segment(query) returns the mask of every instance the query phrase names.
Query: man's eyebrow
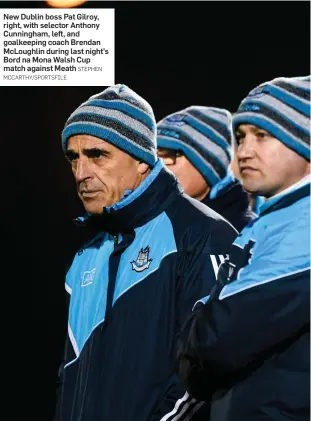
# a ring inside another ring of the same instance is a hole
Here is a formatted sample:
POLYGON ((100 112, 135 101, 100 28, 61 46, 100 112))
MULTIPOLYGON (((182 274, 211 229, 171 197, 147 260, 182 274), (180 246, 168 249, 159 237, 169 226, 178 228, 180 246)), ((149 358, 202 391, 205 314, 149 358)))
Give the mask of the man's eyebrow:
POLYGON ((254 132, 263 131, 268 133, 267 130, 256 126, 255 125, 253 130, 254 132))
POLYGON ((169 153, 169 150, 160 148, 160 149, 157 150, 157 153, 165 155, 169 153))
POLYGON ((110 153, 105 147, 93 147, 89 148, 83 148, 83 154, 86 154, 84 155, 89 156, 97 153, 101 153, 107 155, 111 154, 110 153))
POLYGON ((165 155, 169 155, 174 154, 178 151, 174 149, 159 148, 157 151, 157 153, 158 153, 165 155))
POLYGON ((71 157, 78 156, 78 153, 75 151, 71 149, 67 149, 65 152, 65 156, 68 158, 71 157))
MULTIPOLYGON (((110 153, 108 150, 103 147, 91 147, 89 148, 83 148, 82 152, 86 155, 88 156, 88 155, 96 153, 103 153, 107 155, 111 154, 110 153)), ((64 152, 67 157, 78 156, 79 154, 78 152, 72 149, 68 149, 64 152)))
MULTIPOLYGON (((268 133, 266 129, 263 129, 259 127, 255 126, 251 126, 250 129, 251 132, 253 133, 257 133, 259 131, 264 131, 268 133)), ((245 130, 241 127, 239 127, 235 130, 235 134, 245 134, 245 130)))
POLYGON ((235 134, 241 134, 245 133, 244 130, 239 127, 235 130, 235 134))

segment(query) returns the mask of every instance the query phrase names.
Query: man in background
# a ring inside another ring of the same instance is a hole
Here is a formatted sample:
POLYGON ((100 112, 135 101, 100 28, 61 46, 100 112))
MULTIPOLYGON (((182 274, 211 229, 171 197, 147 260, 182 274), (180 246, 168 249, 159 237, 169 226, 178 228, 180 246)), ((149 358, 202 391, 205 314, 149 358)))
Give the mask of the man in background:
POLYGON ((158 156, 163 159, 164 163, 176 176, 187 194, 208 206, 228 220, 239 232, 256 216, 250 209, 248 194, 244 190, 241 184, 230 169, 231 160, 232 130, 232 116, 228 110, 212 107, 192 106, 167 116, 157 124, 158 156))

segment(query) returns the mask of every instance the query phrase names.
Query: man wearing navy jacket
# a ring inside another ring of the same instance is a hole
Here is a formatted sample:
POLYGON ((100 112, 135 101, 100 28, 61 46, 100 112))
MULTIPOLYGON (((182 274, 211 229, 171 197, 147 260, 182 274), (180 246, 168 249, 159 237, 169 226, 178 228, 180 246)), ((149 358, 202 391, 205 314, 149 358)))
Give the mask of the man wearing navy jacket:
POLYGON ((229 111, 214 107, 192 106, 167 116, 157 124, 157 132, 158 156, 163 159, 164 163, 176 176, 187 194, 213 209, 229 221, 239 232, 256 216, 250 209, 249 197, 239 181, 234 175, 230 168, 231 162, 232 136, 232 117, 229 111))
POLYGON ((218 281, 211 294, 198 301, 191 315, 184 325, 178 343, 177 361, 179 375, 192 397, 211 403, 210 421, 306 421, 310 419, 310 248, 310 77, 278 78, 257 87, 242 102, 233 120, 233 127, 238 145, 237 155, 239 168, 245 189, 253 194, 266 197, 266 201, 261 205, 259 218, 251 222, 234 241, 229 257, 219 270, 218 281))
POLYGON ((65 288, 70 297, 68 332, 64 360, 60 370, 61 383, 56 413, 56 421, 172 421, 179 410, 179 420, 206 420, 201 404, 191 398, 181 401, 185 391, 175 372, 176 339, 181 326, 197 300, 203 295, 208 294, 215 283, 219 265, 223 262, 237 233, 234 228, 218 214, 185 195, 175 177, 156 156, 156 125, 152 109, 148 103, 125 85, 115 85, 90 98, 71 114, 62 133, 63 150, 71 165, 79 196, 86 210, 86 215, 77 219, 77 223, 94 233, 93 238, 78 251, 67 274, 65 288))

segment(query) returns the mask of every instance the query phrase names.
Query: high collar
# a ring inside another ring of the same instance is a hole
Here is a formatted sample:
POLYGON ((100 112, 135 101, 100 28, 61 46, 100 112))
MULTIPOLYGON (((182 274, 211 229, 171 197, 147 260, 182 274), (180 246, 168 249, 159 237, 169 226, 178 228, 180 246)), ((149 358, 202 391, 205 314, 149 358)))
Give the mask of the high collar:
POLYGON ((248 195, 241 185, 240 181, 235 178, 231 172, 228 172, 227 176, 215 185, 212 188, 206 197, 201 202, 210 207, 217 212, 222 214, 227 209, 232 213, 232 208, 236 208, 237 211, 246 211, 249 207, 249 199, 248 195))
POLYGON ((171 202, 176 196, 181 194, 182 190, 180 185, 174 175, 164 167, 162 160, 158 160, 155 166, 143 182, 133 191, 126 193, 122 199, 111 207, 104 208, 103 212, 100 216, 88 215, 78 218, 74 221, 81 225, 90 227, 96 231, 106 231, 111 234, 124 233, 129 232, 138 227, 143 225, 161 213, 171 202))
POLYGON ((304 197, 310 196, 310 186, 311 176, 307 174, 307 176, 285 190, 279 193, 265 201, 259 208, 260 216, 289 206, 304 197))

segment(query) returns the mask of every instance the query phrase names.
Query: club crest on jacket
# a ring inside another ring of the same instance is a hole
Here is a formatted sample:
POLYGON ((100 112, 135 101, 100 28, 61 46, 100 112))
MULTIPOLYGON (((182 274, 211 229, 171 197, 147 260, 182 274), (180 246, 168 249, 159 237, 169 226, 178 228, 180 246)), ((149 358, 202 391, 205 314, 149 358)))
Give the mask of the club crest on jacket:
POLYGON ((144 248, 142 248, 140 249, 137 259, 129 263, 133 264, 132 265, 132 270, 134 270, 137 272, 141 272, 145 270, 146 269, 148 269, 152 261, 152 259, 149 259, 149 257, 150 247, 148 246, 144 248))

